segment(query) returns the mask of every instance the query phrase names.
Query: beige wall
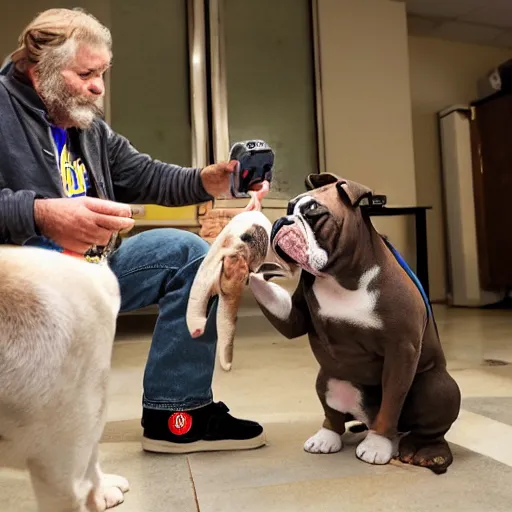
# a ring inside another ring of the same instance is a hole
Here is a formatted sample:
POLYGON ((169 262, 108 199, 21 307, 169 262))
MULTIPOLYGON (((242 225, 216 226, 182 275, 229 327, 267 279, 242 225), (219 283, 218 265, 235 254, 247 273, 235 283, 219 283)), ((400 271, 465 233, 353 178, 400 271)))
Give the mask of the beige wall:
POLYGON ((416 192, 418 204, 432 205, 433 209, 428 215, 428 236, 431 295, 433 300, 444 300, 446 296, 445 280, 446 276, 443 210, 441 192, 441 175, 436 113, 447 106, 457 103, 467 103, 476 98, 477 92, 477 80, 494 66, 499 64, 512 57, 512 51, 458 43, 436 39, 409 37, 410 74, 416 178, 416 192))
MULTIPOLYGON (((432 301, 444 301, 446 296, 445 276, 446 272, 439 147, 437 135, 436 112, 451 104, 468 102, 476 98, 478 79, 492 67, 512 57, 512 51, 425 38, 408 37, 404 3, 381 0, 318 0, 319 10, 322 91, 324 108, 326 171, 367 184, 379 192, 387 194, 389 204, 416 204, 433 206, 428 215, 429 269, 432 301)), ((375 219, 376 228, 390 236, 397 247, 414 266, 415 259, 413 223, 398 219, 375 219)))
MULTIPOLYGON (((406 17, 404 4, 379 0, 318 0, 319 13, 321 68, 326 154, 326 171, 366 184, 379 193, 386 193, 390 204, 416 204, 416 190, 414 165, 406 17)), ((375 219, 377 229, 388 235, 405 257, 414 260, 414 233, 411 220, 400 218, 375 219)))

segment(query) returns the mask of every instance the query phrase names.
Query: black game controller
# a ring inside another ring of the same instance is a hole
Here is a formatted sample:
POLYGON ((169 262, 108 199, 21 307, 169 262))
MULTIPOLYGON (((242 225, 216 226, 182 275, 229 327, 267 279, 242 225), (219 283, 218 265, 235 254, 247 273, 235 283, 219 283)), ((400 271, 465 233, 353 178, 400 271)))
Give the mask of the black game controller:
POLYGON ((250 140, 242 142, 238 142, 233 145, 231 149, 229 159, 238 161, 239 165, 236 170, 231 176, 230 191, 233 197, 240 198, 244 198, 249 197, 249 191, 253 186, 266 180, 270 183, 272 179, 272 172, 274 161, 274 153, 268 144, 261 140, 250 140))

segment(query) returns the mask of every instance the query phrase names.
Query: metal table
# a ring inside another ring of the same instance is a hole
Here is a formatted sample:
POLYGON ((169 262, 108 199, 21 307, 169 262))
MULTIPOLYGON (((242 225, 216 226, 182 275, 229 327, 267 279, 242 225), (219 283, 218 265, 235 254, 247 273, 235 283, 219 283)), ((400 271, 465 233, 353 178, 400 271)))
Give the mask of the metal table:
POLYGON ((433 207, 427 206, 375 206, 373 207, 368 207, 367 211, 370 216, 382 217, 387 216, 392 216, 413 215, 415 218, 416 244, 416 274, 425 291, 427 297, 430 297, 429 292, 429 282, 427 234, 427 229, 426 212, 433 207))

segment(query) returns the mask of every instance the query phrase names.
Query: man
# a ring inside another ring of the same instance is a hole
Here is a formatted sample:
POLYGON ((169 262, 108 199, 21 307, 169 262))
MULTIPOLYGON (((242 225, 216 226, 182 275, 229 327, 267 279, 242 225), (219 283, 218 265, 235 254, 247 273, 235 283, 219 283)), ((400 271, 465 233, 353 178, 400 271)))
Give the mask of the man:
MULTIPOLYGON (((103 75, 111 63, 111 34, 95 18, 79 10, 51 9, 38 15, 21 34, 18 49, 12 53, 0 79, 0 243, 36 245, 79 254, 95 254, 109 243, 113 234, 133 226, 128 203, 149 203, 167 206, 190 205, 208 201, 228 191, 230 175, 237 162, 213 164, 203 169, 185 168, 160 162, 140 153, 122 136, 114 132, 101 118, 100 104, 104 91, 103 75)), ((262 427, 257 423, 233 418, 224 404, 213 402, 211 387, 216 347, 215 315, 210 311, 210 323, 203 337, 193 341, 187 330, 185 318, 188 296, 195 274, 208 249, 207 243, 190 232, 160 228, 129 237, 109 256, 109 263, 120 282, 123 312, 155 304, 160 308, 144 376, 142 424, 144 429, 143 450, 176 453, 208 450, 257 448, 265 443, 262 427)))

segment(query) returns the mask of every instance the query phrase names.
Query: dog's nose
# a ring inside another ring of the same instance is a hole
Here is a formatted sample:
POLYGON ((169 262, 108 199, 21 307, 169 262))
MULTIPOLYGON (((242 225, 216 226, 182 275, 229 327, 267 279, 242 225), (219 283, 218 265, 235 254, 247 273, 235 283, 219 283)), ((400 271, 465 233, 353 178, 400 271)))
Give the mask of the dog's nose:
POLYGON ((278 232, 283 226, 292 224, 295 222, 289 217, 291 216, 284 216, 286 217, 281 217, 277 219, 274 223, 272 227, 270 239, 271 243, 272 243, 275 237, 278 232))

